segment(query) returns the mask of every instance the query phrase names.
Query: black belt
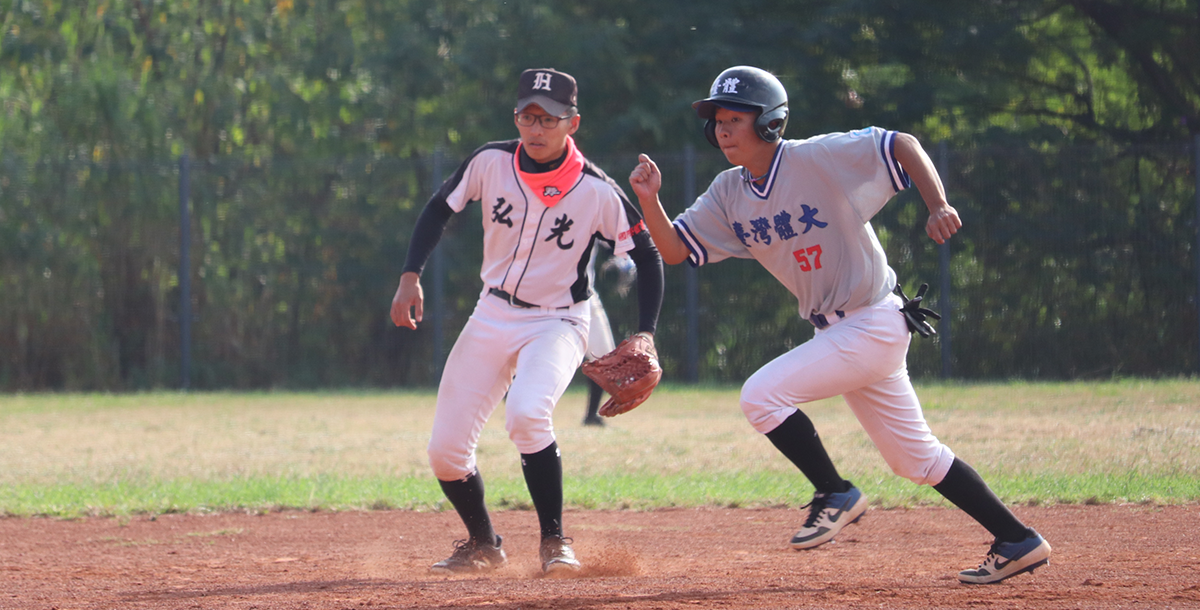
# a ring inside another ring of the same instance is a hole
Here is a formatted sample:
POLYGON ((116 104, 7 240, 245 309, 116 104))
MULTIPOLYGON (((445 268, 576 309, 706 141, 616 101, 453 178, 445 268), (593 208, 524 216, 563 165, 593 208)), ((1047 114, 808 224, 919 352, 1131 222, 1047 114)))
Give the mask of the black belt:
MULTIPOLYGON (((524 301, 498 288, 489 288, 488 294, 499 298, 507 302, 512 306, 524 308, 543 308, 542 306, 524 301)), ((564 307, 548 308, 562 310, 569 309, 569 306, 562 306, 564 307)))
MULTIPOLYGON (((826 315, 813 312, 815 313, 810 315, 809 320, 816 328, 823 329, 831 325, 826 315)), ((839 319, 845 317, 845 313, 838 309, 835 313, 839 319)))

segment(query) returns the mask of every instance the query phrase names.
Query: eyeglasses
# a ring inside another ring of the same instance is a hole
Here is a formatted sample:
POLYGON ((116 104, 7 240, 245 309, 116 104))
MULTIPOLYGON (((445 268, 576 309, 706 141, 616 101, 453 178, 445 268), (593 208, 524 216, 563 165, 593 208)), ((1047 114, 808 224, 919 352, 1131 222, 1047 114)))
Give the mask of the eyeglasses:
POLYGON ((539 116, 527 113, 515 113, 516 123, 521 126, 528 127, 534 126, 535 122, 540 123, 541 127, 545 129, 553 129, 557 127, 560 121, 572 118, 571 116, 564 116, 560 117, 549 115, 543 115, 539 116))

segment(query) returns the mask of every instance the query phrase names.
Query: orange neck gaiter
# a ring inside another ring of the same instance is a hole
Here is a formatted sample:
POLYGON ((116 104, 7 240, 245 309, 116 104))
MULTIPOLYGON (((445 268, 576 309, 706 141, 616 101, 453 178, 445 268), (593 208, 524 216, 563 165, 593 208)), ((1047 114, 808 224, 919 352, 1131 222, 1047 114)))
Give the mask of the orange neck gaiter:
POLYGON ((583 155, 577 148, 572 137, 568 136, 567 141, 567 154, 562 164, 555 170, 543 173, 526 173, 521 170, 519 160, 523 144, 519 144, 517 152, 514 156, 514 167, 521 179, 547 207, 554 207, 577 182, 582 172, 584 161, 583 155))

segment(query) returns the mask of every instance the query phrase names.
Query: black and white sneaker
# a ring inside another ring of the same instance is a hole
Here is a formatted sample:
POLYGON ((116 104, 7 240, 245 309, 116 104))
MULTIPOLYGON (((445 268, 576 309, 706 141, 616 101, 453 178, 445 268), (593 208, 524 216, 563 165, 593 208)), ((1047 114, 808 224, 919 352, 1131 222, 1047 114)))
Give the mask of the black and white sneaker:
POLYGON ((552 575, 560 575, 580 572, 581 564, 576 558, 571 545, 572 539, 559 536, 546 536, 541 539, 539 550, 539 556, 542 563, 543 574, 552 575))
POLYGON ((849 490, 841 493, 827 494, 815 493, 812 501, 808 506, 809 514, 803 526, 790 542, 792 548, 799 550, 811 549, 830 541, 846 526, 859 520, 868 508, 868 501, 858 488, 852 486, 849 490))
POLYGON ((494 545, 474 540, 459 540, 454 543, 455 549, 451 556, 432 565, 429 570, 434 573, 445 574, 459 574, 489 571, 506 565, 507 561, 506 555, 502 548, 502 536, 496 535, 494 545))
POLYGON ((958 577, 961 582, 968 584, 991 584, 1000 582, 1010 577, 1026 572, 1032 573, 1035 568, 1048 564, 1052 548, 1042 536, 1035 532, 1023 541, 1013 543, 996 541, 991 547, 984 561, 977 569, 960 571, 958 577))

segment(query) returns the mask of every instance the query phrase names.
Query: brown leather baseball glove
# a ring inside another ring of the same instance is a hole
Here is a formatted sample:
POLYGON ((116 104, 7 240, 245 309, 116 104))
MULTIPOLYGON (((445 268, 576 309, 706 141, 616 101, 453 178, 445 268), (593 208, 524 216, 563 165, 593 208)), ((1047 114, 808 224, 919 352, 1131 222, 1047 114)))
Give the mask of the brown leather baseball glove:
POLYGON ((612 397, 598 411, 600 415, 610 418, 636 408, 648 398, 661 379, 662 372, 652 338, 648 333, 637 333, 624 340, 610 353, 582 365, 582 371, 612 397))

